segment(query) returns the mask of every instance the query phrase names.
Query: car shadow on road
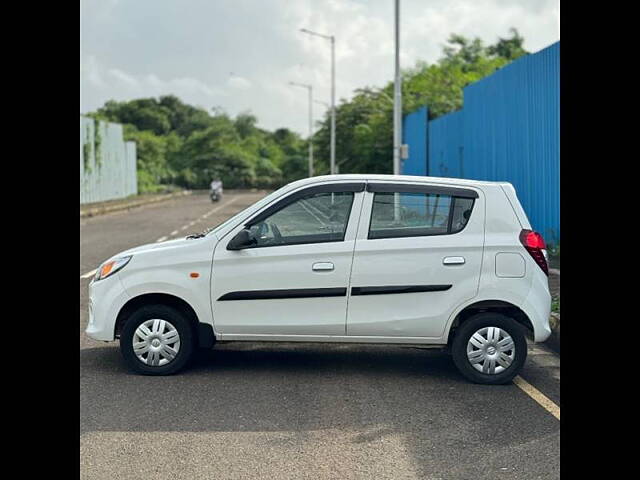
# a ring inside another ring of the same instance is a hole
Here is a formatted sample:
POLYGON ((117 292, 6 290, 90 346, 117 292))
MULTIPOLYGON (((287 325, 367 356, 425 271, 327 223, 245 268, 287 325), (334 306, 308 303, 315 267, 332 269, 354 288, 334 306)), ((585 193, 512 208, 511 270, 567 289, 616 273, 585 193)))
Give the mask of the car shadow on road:
POLYGON ((213 350, 199 350, 189 366, 176 375, 164 377, 152 377, 137 375, 128 370, 117 348, 113 346, 81 349, 81 374, 88 379, 98 375, 123 375, 136 378, 140 382, 156 382, 161 378, 164 383, 172 384, 179 378, 188 378, 208 383, 232 373, 240 384, 247 378, 258 374, 263 378, 278 378, 286 373, 292 380, 301 374, 307 379, 315 377, 322 378, 328 375, 356 375, 373 380, 390 375, 416 379, 428 377, 432 380, 440 379, 455 383, 467 383, 456 370, 449 354, 442 350, 402 346, 369 346, 302 344, 278 344, 274 346, 262 344, 242 343, 218 345, 213 350))

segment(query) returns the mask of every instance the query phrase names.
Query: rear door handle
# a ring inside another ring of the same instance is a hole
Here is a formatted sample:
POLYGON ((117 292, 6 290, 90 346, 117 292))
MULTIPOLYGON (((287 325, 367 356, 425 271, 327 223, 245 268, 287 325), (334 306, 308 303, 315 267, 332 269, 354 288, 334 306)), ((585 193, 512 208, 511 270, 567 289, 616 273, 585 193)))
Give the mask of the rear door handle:
POLYGON ((330 271, 334 270, 334 264, 330 262, 317 262, 312 265, 312 270, 315 271, 330 271))
POLYGON ((443 265, 460 265, 465 264, 465 258, 463 257, 457 256, 453 256, 451 257, 445 257, 443 260, 443 265))

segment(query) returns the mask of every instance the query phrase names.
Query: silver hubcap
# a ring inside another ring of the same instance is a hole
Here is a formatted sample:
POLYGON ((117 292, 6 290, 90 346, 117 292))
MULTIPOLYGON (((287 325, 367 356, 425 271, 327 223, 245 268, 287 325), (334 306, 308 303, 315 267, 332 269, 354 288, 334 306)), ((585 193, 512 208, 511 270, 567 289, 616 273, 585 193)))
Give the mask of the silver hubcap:
POLYGON ((508 368, 512 363, 515 357, 515 345, 510 335, 505 331, 497 327, 484 327, 475 332, 470 338, 467 345, 467 357, 472 366, 480 372, 487 374, 497 374, 508 368))
POLYGON ((159 319, 150 319, 141 324, 135 331, 133 337, 133 346, 134 352, 140 361, 150 366, 162 366, 168 364, 176 358, 180 348, 180 337, 178 332, 174 326, 168 321, 159 319))

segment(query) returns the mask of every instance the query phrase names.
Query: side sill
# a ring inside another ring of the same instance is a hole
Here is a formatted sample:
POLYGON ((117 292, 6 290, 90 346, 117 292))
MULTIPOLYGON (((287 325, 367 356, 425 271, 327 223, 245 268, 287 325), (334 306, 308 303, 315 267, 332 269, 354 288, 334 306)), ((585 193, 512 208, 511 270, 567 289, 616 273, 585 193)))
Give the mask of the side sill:
POLYGON ((296 342, 319 343, 353 343, 376 344, 404 344, 427 345, 443 346, 448 342, 442 337, 393 337, 371 336, 340 336, 318 335, 281 335, 259 334, 250 335, 246 334, 218 334, 217 341, 242 341, 265 342, 296 342))

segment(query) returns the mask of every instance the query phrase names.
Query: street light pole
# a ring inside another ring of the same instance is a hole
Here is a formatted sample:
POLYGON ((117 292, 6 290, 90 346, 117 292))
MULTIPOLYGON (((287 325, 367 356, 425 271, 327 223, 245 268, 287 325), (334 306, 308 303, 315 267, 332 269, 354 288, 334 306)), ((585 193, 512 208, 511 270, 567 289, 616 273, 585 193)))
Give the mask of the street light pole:
POLYGON ((313 101, 312 86, 310 85, 308 90, 309 100, 309 166, 308 164, 309 172, 309 177, 314 176, 313 159, 313 101))
POLYGON ((395 0, 395 68, 394 91, 394 136, 393 159, 393 172, 396 176, 400 174, 400 160, 402 140, 402 99, 400 63, 400 28, 399 24, 400 16, 399 8, 400 0, 395 0))
POLYGON ((330 152, 330 174, 336 174, 335 149, 336 144, 335 137, 335 127, 336 129, 335 121, 336 117, 335 104, 335 37, 332 35, 326 35, 311 31, 303 28, 299 31, 312 35, 321 37, 325 39, 330 40, 331 44, 331 129, 330 152))
POLYGON ((308 140, 309 144, 308 165, 309 177, 314 176, 313 155, 313 111, 312 107, 313 101, 312 85, 308 84, 303 84, 291 81, 289 84, 295 86, 297 86, 308 89, 308 99, 309 105, 308 109, 309 117, 309 136, 308 140))
POLYGON ((332 75, 331 84, 331 133, 330 156, 330 170, 331 174, 336 174, 335 149, 336 145, 335 144, 336 140, 335 133, 336 126, 335 97, 335 37, 331 35, 331 77, 332 75))

